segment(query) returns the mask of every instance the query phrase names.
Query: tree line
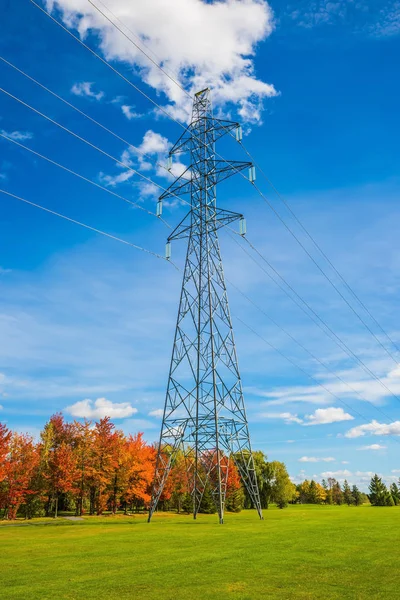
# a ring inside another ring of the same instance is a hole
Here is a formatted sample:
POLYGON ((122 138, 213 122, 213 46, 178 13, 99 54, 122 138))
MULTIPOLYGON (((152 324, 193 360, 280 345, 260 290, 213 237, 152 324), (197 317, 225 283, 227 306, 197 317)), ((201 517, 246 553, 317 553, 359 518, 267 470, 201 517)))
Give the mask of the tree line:
POLYGON ((334 478, 323 479, 321 484, 312 480, 310 481, 306 480, 296 486, 298 501, 302 503, 321 504, 335 504, 339 505, 344 504, 358 506, 362 504, 369 503, 375 506, 395 506, 400 505, 400 477, 398 484, 394 482, 388 487, 376 473, 371 479, 369 487, 369 494, 361 492, 356 485, 350 486, 346 479, 342 485, 334 478))
MULTIPOLYGON (((57 516, 60 511, 72 511, 78 516, 85 514, 100 515, 107 511, 114 513, 146 510, 149 505, 157 452, 156 446, 145 442, 142 434, 126 435, 114 425, 108 417, 95 422, 66 422, 62 414, 55 414, 45 425, 37 441, 31 436, 12 431, 0 422, 0 513, 3 519, 15 519, 18 515, 28 519, 39 516, 57 516)), ((351 489, 346 481, 342 486, 333 478, 325 482, 305 481, 296 486, 291 481, 284 463, 277 461, 268 461, 263 452, 257 451, 253 455, 262 508, 267 509, 272 502, 283 509, 290 503, 337 504, 345 503, 358 505, 367 501, 380 506, 392 506, 400 503, 399 487, 394 483, 388 488, 377 475, 372 480, 368 497, 355 486, 351 489)), ((179 452, 176 457, 159 503, 159 509, 191 512, 193 508, 187 475, 187 458, 179 452)), ((236 465, 240 457, 224 456, 225 466, 228 473, 225 510, 237 512, 252 505, 249 495, 242 485, 236 465)), ((211 490, 212 482, 207 482, 199 512, 214 513, 215 509, 211 490)), ((213 452, 208 459, 214 461, 213 452)))

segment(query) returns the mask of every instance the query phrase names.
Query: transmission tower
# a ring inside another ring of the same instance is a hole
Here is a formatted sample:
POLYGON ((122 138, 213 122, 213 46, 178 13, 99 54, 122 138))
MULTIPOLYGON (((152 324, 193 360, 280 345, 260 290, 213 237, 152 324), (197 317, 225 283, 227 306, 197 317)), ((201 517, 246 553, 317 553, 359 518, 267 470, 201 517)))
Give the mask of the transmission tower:
POLYGON ((250 168, 250 180, 254 179, 254 167, 248 162, 217 160, 215 153, 215 142, 224 135, 235 130, 237 139, 241 140, 241 130, 238 123, 214 118, 210 98, 210 89, 195 93, 191 123, 170 151, 169 166, 174 154, 190 152, 191 165, 159 198, 158 215, 162 213, 162 202, 165 198, 190 195, 190 211, 167 239, 167 258, 170 258, 170 244, 172 240, 188 238, 188 246, 165 404, 148 520, 150 521, 178 452, 185 457, 189 486, 193 501, 193 513, 196 518, 206 486, 210 488, 219 516, 220 523, 223 523, 229 464, 229 456, 234 461, 260 518, 262 514, 246 415, 217 232, 222 227, 240 219, 241 234, 245 233, 244 216, 216 206, 216 187, 219 182, 246 168, 250 168))

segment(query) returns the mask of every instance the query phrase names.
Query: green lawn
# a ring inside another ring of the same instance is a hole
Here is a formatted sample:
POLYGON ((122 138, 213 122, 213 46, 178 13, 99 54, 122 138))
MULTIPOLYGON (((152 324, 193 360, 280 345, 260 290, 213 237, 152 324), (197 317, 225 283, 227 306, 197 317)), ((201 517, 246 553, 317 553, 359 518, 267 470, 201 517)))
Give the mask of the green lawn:
POLYGON ((265 512, 265 520, 260 522, 253 511, 226 515, 226 524, 218 525, 216 516, 200 515, 195 523, 189 516, 156 515, 149 526, 144 516, 88 518, 80 522, 71 522, 61 519, 48 525, 43 519, 26 526, 0 526, 0 598, 6 600, 90 600, 204 600, 235 599, 239 600, 276 599, 391 599, 400 597, 400 508, 292 506, 282 511, 273 508, 265 512))

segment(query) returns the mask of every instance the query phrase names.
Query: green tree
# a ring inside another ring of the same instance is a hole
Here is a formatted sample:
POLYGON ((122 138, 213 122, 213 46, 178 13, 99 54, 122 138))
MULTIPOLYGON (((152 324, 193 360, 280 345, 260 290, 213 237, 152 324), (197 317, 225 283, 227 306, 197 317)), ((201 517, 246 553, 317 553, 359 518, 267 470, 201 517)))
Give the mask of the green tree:
POLYGON ((209 483, 207 483, 204 491, 199 510, 200 513, 209 514, 213 514, 216 512, 216 508, 214 500, 212 496, 211 488, 209 483))
POLYGON ((288 503, 293 500, 296 495, 296 486, 291 482, 285 464, 274 460, 273 466, 274 474, 274 479, 272 485, 272 496, 278 507, 282 509, 287 507, 288 503))
POLYGON ((381 478, 376 474, 372 478, 369 487, 370 492, 369 497, 370 501, 373 506, 384 506, 388 505, 388 491, 386 486, 383 482, 381 478))
POLYGON ((396 483, 394 482, 393 482, 390 487, 390 492, 393 499, 395 505, 399 505, 400 503, 400 490, 396 483))
POLYGON ((353 502, 353 498, 350 486, 347 480, 345 480, 343 486, 343 499, 345 503, 349 506, 354 503, 353 502))
POLYGON ((357 506, 361 505, 362 503, 362 494, 356 485, 353 485, 351 493, 354 505, 357 506))

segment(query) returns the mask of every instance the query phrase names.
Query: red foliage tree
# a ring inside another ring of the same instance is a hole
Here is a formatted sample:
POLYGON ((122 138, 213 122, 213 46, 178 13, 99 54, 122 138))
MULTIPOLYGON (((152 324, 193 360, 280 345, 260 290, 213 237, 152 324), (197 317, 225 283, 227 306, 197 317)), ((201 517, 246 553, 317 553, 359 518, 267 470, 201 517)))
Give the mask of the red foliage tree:
POLYGON ((37 466, 39 461, 39 454, 32 437, 26 434, 13 433, 10 441, 9 450, 4 462, 4 474, 2 487, 1 502, 5 510, 4 518, 15 519, 19 506, 25 502, 29 494, 34 492, 30 488, 30 483, 32 479, 33 473, 37 466))

